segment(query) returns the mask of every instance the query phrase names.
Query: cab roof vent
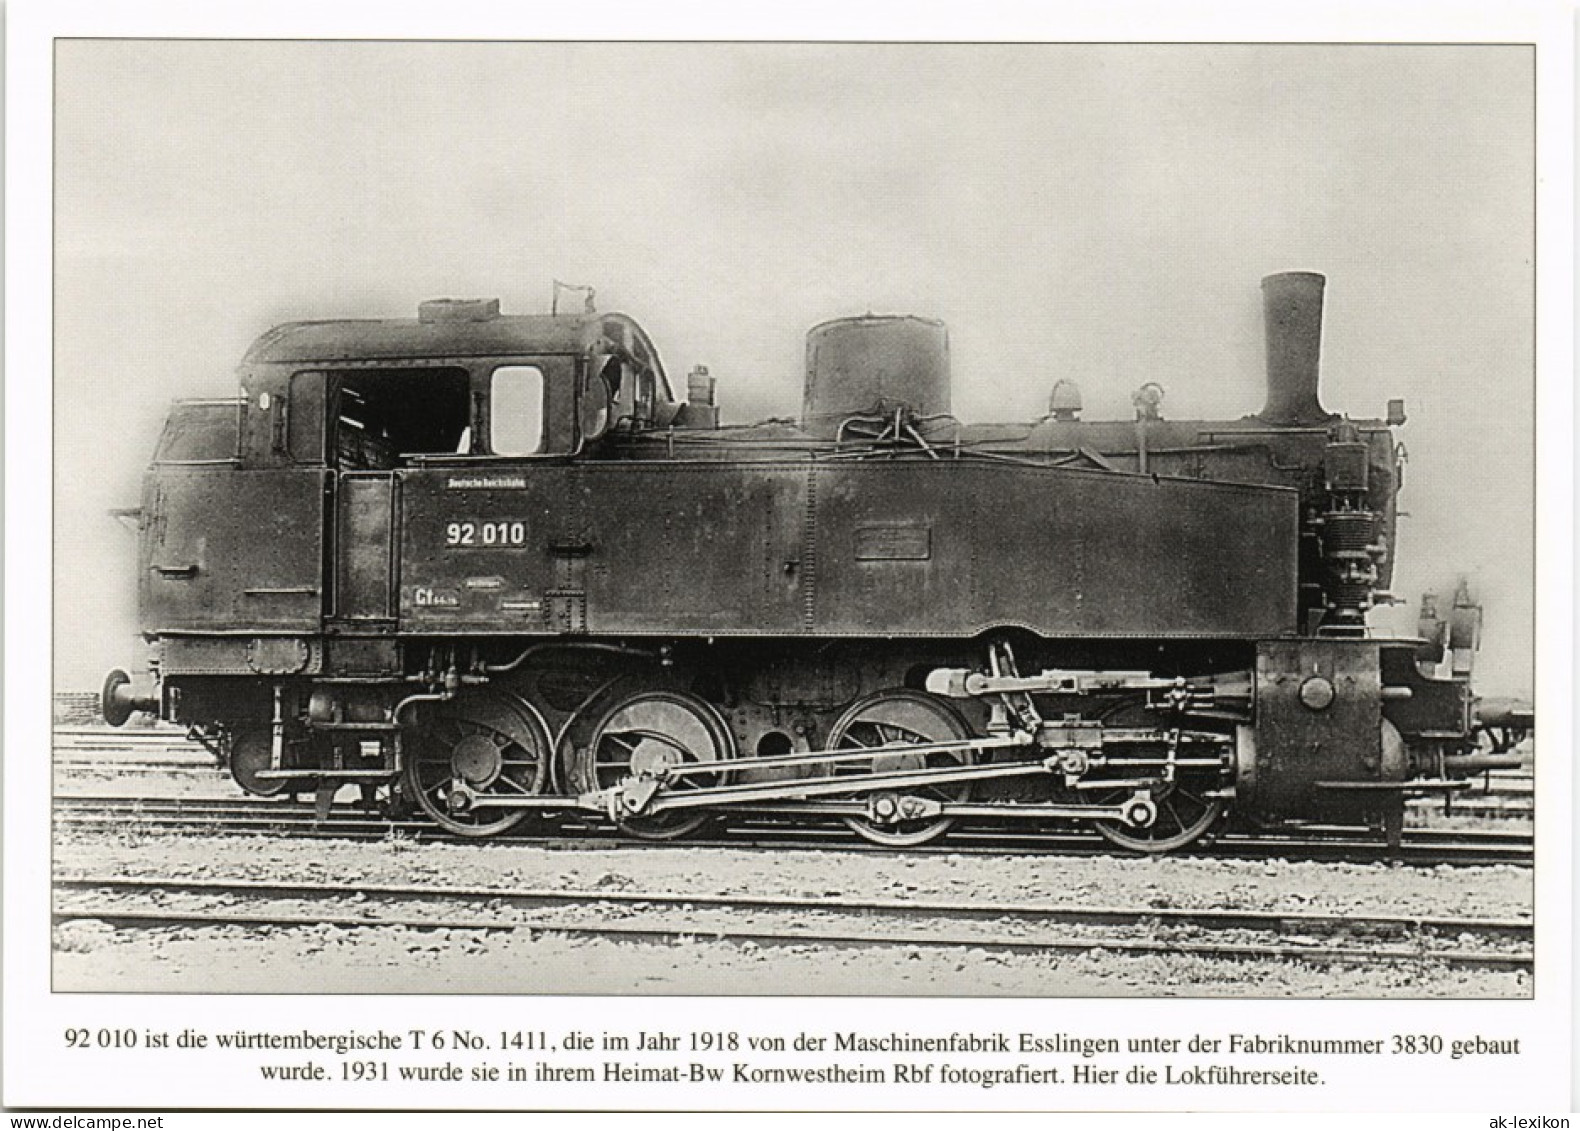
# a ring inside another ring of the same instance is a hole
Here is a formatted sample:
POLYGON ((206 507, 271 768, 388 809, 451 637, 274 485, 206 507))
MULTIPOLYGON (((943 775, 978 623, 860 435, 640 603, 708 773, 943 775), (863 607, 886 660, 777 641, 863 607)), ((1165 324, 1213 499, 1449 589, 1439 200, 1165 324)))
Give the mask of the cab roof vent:
POLYGON ((485 322, 500 318, 500 301, 496 299, 436 299, 421 302, 418 309, 418 318, 421 323, 467 322, 485 322))

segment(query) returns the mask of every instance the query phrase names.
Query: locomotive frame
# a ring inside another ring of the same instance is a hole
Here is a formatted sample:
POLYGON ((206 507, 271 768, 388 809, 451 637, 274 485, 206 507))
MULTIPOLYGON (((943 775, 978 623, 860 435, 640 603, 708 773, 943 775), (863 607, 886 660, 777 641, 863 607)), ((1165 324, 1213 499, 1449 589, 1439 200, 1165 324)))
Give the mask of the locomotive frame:
POLYGON ((1206 840, 1227 823, 1370 823, 1397 845, 1407 797, 1466 789, 1470 774, 1514 762, 1504 741, 1482 750, 1481 732, 1522 735, 1529 713, 1478 712, 1469 680, 1481 613, 1462 586, 1444 615, 1426 602, 1417 639, 1374 637, 1366 611, 1390 595, 1402 403, 1379 419, 1347 419, 1319 403, 1322 276, 1297 271, 1265 279, 1269 398, 1260 413, 1233 421, 1166 421, 1155 383, 1136 391, 1134 421, 1082 421, 1078 389, 1061 381, 1041 421, 966 426, 951 416, 947 330, 925 318, 869 316, 825 323, 809 333, 805 406, 800 420, 722 426, 712 376, 699 367, 680 402, 645 331, 623 314, 505 316, 491 299, 425 302, 415 320, 292 323, 265 334, 243 360, 237 399, 177 402, 150 467, 139 511, 139 606, 152 657, 146 677, 107 676, 102 711, 116 725, 142 710, 191 728, 252 794, 315 793, 322 813, 345 784, 467 836, 496 835, 545 810, 601 815, 641 838, 674 839, 731 810, 844 821, 862 837, 892 846, 927 842, 959 820, 1084 821, 1126 849, 1161 853, 1206 840))

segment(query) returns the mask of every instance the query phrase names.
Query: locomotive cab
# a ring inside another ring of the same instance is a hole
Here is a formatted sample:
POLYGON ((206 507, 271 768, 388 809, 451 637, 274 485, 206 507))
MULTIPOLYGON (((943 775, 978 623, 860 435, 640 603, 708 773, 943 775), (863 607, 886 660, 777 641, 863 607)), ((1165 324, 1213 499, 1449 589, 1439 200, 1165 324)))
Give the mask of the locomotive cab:
POLYGON ((575 456, 598 444, 614 428, 638 431, 672 422, 678 410, 655 348, 637 323, 622 315, 512 317, 500 315, 495 300, 436 300, 422 304, 417 320, 294 323, 269 332, 252 349, 242 367, 240 463, 245 467, 321 466, 340 471, 385 471, 454 456, 517 458, 575 456))
MULTIPOLYGON (((142 632, 152 645, 160 693, 135 700, 175 721, 231 731, 240 723, 269 724, 278 709, 269 687, 255 677, 342 677, 347 671, 400 679, 400 656, 393 642, 401 612, 399 519, 403 479, 415 484, 463 482, 444 469, 555 465, 595 451, 613 431, 642 431, 674 416, 672 396, 656 351, 642 329, 622 315, 506 317, 490 302, 442 300, 423 304, 416 320, 294 323, 259 338, 242 363, 238 398, 178 402, 172 409, 145 480, 140 521, 139 605, 142 632)), ((427 606, 433 586, 408 585, 403 598, 409 612, 427 606)), ((485 531, 519 543, 521 526, 494 524, 485 531)))

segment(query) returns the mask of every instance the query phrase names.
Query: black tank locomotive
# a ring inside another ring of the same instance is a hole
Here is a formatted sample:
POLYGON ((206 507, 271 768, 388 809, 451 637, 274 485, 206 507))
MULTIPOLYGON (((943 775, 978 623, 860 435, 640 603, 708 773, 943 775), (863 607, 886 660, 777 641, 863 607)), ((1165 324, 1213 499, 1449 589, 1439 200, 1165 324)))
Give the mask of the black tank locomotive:
POLYGON ((425 302, 416 320, 297 322, 266 333, 244 358, 237 399, 176 403, 147 474, 139 515, 141 628, 152 649, 148 677, 108 676, 103 713, 114 724, 141 710, 192 728, 251 794, 316 793, 322 808, 347 783, 463 835, 490 836, 552 811, 594 813, 641 837, 679 838, 719 814, 771 812, 801 820, 842 819, 864 837, 887 844, 920 844, 962 819, 1091 824, 1116 843, 1145 852, 1181 848, 1230 823, 1364 822, 1397 838, 1407 797, 1462 788, 1468 775, 1509 759, 1479 749, 1469 671, 1480 614, 1464 593, 1424 617, 1420 638, 1380 639, 1366 621, 1392 576, 1400 403, 1384 419, 1354 420, 1324 411, 1317 391, 1323 277, 1296 272, 1264 279, 1269 393, 1261 413, 1230 421, 1167 421, 1156 384, 1137 390, 1133 421, 1083 421, 1076 388, 1061 381, 1043 420, 967 426, 951 416, 947 330, 932 320, 868 316, 827 322, 809 332, 802 417, 722 426, 711 376, 697 368, 679 402, 646 333, 622 314, 502 316, 495 301, 425 302))

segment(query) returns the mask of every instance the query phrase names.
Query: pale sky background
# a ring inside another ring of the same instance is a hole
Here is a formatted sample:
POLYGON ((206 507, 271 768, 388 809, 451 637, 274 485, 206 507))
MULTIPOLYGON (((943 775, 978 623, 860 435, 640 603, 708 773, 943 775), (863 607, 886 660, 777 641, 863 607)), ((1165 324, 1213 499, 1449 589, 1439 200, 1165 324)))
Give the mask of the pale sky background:
POLYGON ((727 422, 798 411, 805 330, 826 318, 872 310, 941 317, 952 330, 955 413, 970 422, 1037 417, 1058 377, 1080 381, 1089 419, 1129 417, 1129 392, 1149 380, 1165 385, 1167 417, 1237 418, 1264 403, 1260 277, 1296 267, 1329 276, 1322 399, 1329 410, 1376 418, 1390 397, 1406 398, 1408 455, 1396 590, 1410 604, 1373 622, 1412 632, 1420 593, 1468 573, 1488 608, 1479 684, 1486 693, 1530 693, 1533 622, 1533 51, 1523 47, 598 45, 61 41, 56 55, 55 434, 57 685, 96 688, 107 667, 142 665, 134 618, 134 537, 105 512, 132 504, 170 398, 233 394, 236 364, 256 334, 294 318, 410 316, 425 297, 499 296, 507 313, 546 312, 553 278, 597 286, 600 309, 628 311, 650 330, 679 388, 693 363, 711 366, 727 422))

